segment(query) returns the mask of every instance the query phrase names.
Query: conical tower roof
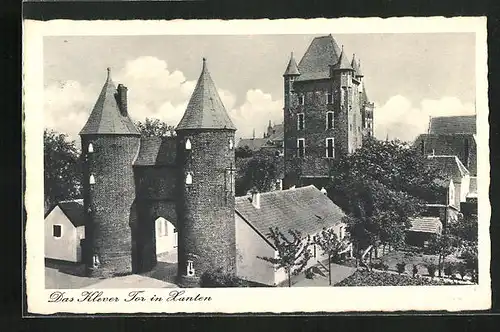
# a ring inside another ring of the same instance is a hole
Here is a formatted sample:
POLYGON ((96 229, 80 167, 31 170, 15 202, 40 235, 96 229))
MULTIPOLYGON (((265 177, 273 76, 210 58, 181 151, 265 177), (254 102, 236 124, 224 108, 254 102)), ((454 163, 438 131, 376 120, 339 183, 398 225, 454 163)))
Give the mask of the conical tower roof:
POLYGON ((342 49, 338 62, 334 65, 333 69, 336 70, 350 70, 352 71, 353 69, 346 56, 342 45, 342 49))
POLYGON ((300 74, 297 64, 294 57, 293 53, 292 51, 291 56, 288 65, 284 74, 282 75, 285 76, 299 76, 300 74))
POLYGON ((355 54, 353 54, 353 57, 351 63, 351 67, 353 68, 355 75, 355 76, 359 76, 359 71, 358 62, 357 62, 355 54))
POLYGON ((357 67, 357 75, 355 76, 364 77, 364 74, 362 73, 360 60, 358 60, 357 67))
POLYGON ((176 129, 176 130, 195 129, 222 129, 237 130, 227 113, 218 93, 214 83, 207 68, 206 60, 204 57, 202 71, 188 105, 186 110, 176 129))
POLYGON ((117 90, 115 85, 111 78, 110 68, 107 68, 107 78, 95 105, 85 125, 79 134, 81 135, 104 134, 128 134, 141 135, 128 115, 121 112, 116 98, 117 90))

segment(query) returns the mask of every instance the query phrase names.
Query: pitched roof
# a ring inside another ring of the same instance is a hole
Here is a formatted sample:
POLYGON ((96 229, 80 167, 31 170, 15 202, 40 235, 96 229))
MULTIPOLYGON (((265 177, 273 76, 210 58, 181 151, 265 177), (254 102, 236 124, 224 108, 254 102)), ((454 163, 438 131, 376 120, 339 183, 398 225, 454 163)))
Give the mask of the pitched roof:
POLYGON ((369 98, 368 98, 365 86, 365 84, 362 84, 362 88, 360 101, 361 105, 362 105, 366 103, 370 103, 369 98))
POLYGON ((176 141, 175 137, 142 137, 141 142, 140 149, 137 157, 134 162, 134 166, 152 166, 171 165, 175 165, 176 149, 176 141))
POLYGON ((333 38, 331 34, 331 35, 314 38, 298 65, 298 69, 300 73, 296 80, 301 81, 325 79, 330 77, 330 66, 335 64, 338 60, 341 52, 341 50, 333 38))
POLYGON ((334 70, 353 70, 353 68, 349 62, 342 47, 342 50, 338 61, 333 67, 334 70))
POLYGON ((253 207, 250 196, 237 197, 235 207, 237 213, 251 225, 261 234, 265 236, 269 232, 269 228, 278 227, 281 231, 285 233, 290 229, 294 229, 299 231, 304 235, 313 235, 319 232, 324 228, 331 227, 340 223, 343 216, 346 216, 341 209, 315 187, 310 186, 286 190, 268 192, 260 194, 260 209, 253 207))
POLYGON ((410 219, 411 227, 408 231, 416 232, 420 232, 437 234, 441 234, 442 228, 442 224, 439 217, 419 217, 410 219))
POLYGON ((290 59, 284 74, 282 75, 285 76, 295 76, 300 75, 300 73, 296 62, 292 51, 290 59))
POLYGON ((113 81, 112 81, 110 69, 108 67, 107 72, 107 77, 100 94, 90 115, 85 125, 79 134, 81 135, 98 134, 128 134, 141 135, 127 114, 123 115, 119 108, 116 97, 117 89, 113 81))
POLYGON ((76 199, 74 200, 62 201, 57 204, 62 211, 66 216, 71 223, 76 227, 83 226, 85 225, 85 217, 84 210, 83 199, 76 199))
POLYGON ((431 134, 439 134, 443 135, 456 134, 476 134, 476 115, 471 115, 469 116, 459 116, 437 117, 431 118, 429 132, 431 134))
POLYGON ((469 174, 469 172, 459 159, 455 156, 447 155, 432 155, 428 157, 429 162, 439 171, 444 175, 452 179, 456 183, 461 183, 462 177, 469 174))
POLYGON ((282 124, 278 124, 273 127, 273 133, 266 139, 273 141, 279 140, 283 140, 284 138, 284 125, 282 124))
POLYGON ((199 78, 186 110, 176 129, 176 130, 195 129, 222 129, 237 130, 229 117, 221 100, 214 83, 207 68, 206 60, 204 57, 202 71, 199 78))
POLYGON ((240 139, 238 143, 238 147, 243 147, 248 146, 249 149, 253 151, 257 151, 259 150, 267 143, 268 139, 266 138, 251 138, 249 139, 240 139))

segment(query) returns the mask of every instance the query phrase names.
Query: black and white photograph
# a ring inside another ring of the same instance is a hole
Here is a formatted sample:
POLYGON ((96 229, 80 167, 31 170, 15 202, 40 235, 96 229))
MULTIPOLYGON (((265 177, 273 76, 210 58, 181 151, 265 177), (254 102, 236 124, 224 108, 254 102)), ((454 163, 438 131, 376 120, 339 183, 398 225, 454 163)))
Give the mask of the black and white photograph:
POLYGON ((101 312, 258 311, 301 311, 485 309, 489 307, 489 175, 486 26, 482 18, 410 18, 374 23, 367 19, 252 21, 151 22, 111 22, 26 22, 26 32, 25 103, 28 178, 27 281, 38 310, 73 312, 101 312), (320 295, 346 298, 345 303, 323 304, 320 295), (300 294, 305 298, 302 306, 289 303, 300 294), (396 301, 405 291, 417 295, 396 301), (247 293, 256 299, 243 304, 247 293), (256 298, 265 294, 267 304, 256 298))

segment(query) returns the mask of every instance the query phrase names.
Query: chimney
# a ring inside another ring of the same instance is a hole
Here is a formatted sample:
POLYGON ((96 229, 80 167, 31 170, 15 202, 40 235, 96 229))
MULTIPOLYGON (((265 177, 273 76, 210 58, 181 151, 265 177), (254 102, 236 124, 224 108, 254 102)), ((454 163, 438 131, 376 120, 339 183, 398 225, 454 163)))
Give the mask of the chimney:
POLYGON ((260 193, 258 191, 254 190, 252 193, 251 200, 252 204, 256 209, 260 209, 260 193))
POLYGON ((118 91, 118 102, 120 110, 120 112, 122 116, 126 116, 128 115, 127 98, 127 92, 128 88, 125 86, 121 84, 119 84, 117 89, 118 91))

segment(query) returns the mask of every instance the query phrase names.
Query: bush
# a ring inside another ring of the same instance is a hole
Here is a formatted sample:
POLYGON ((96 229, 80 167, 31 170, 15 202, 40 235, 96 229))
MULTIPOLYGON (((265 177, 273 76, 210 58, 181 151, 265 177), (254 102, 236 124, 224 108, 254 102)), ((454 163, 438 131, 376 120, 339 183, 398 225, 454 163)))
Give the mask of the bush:
POLYGON ((405 272, 405 268, 406 264, 405 262, 401 262, 396 264, 396 268, 398 273, 401 274, 405 272))
POLYGON ((311 268, 310 268, 306 270, 305 271, 305 277, 308 279, 312 279, 314 278, 314 274, 311 268))
POLYGON ((433 263, 428 263, 426 266, 426 267, 428 271, 429 276, 433 277, 434 276, 437 269, 437 266, 433 263))
POLYGON ((457 264, 457 271, 460 275, 462 280, 463 279, 467 273, 467 267, 465 263, 461 262, 457 264))
POLYGON ((457 272, 458 268, 458 267, 457 263, 451 262, 447 262, 444 267, 444 271, 445 275, 452 276, 457 272))
POLYGON ((200 287, 205 288, 230 287, 249 287, 248 283, 232 274, 223 273, 222 268, 214 271, 207 271, 202 274, 200 278, 200 287))
POLYGON ((411 276, 401 275, 383 272, 372 272, 365 270, 357 270, 354 274, 334 286, 410 286, 433 285, 443 285, 447 284, 446 281, 440 280, 432 280, 425 278, 412 278, 411 276))
POLYGON ((371 264, 371 267, 380 270, 387 271, 389 268, 390 267, 386 264, 380 261, 381 262, 375 262, 371 264))

